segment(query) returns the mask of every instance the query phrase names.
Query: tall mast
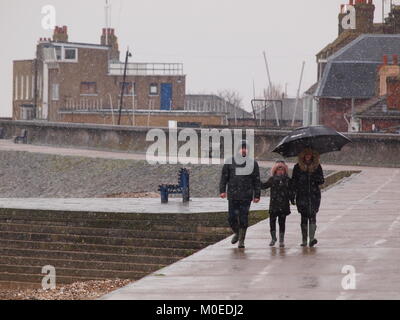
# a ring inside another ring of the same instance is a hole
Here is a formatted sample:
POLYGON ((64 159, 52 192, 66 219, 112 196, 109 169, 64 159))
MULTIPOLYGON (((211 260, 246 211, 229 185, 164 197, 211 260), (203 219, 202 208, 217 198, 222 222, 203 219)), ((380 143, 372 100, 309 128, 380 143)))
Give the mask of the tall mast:
POLYGON ((109 44, 108 37, 108 29, 110 28, 111 24, 111 6, 109 2, 109 0, 106 0, 105 3, 105 27, 107 31, 106 34, 106 43, 104 44, 108 45, 109 44))

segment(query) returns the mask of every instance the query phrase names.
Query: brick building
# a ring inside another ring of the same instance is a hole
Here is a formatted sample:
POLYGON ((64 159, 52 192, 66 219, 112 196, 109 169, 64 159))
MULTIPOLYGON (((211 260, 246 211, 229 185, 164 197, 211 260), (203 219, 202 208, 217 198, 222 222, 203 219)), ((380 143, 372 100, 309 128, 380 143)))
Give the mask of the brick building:
POLYGON ((378 113, 372 114, 370 108, 378 102, 386 99, 380 95, 378 88, 379 73, 382 63, 383 56, 400 54, 400 6, 393 5, 388 16, 383 23, 374 23, 375 6, 372 0, 350 0, 349 5, 342 5, 339 14, 339 33, 338 38, 327 46, 317 54, 318 72, 317 78, 318 82, 309 89, 306 95, 309 106, 304 107, 311 115, 304 115, 313 120, 313 124, 324 124, 341 131, 370 131, 378 127, 382 129, 400 125, 400 119, 392 113, 389 122, 385 115, 381 114, 385 121, 378 119, 378 113), (352 12, 355 19, 346 24, 347 19, 352 12), (380 124, 374 125, 375 121, 380 124))
POLYGON ((40 119, 55 122, 79 122, 116 124, 122 90, 124 86, 124 94, 121 124, 145 126, 167 126, 170 120, 181 122, 193 122, 212 124, 222 124, 224 114, 192 113, 184 111, 186 84, 186 77, 183 71, 183 65, 179 63, 128 63, 125 85, 123 79, 125 62, 121 62, 117 36, 112 28, 103 29, 99 44, 69 42, 68 29, 64 27, 55 27, 53 39, 40 39, 36 52, 36 58, 32 60, 14 61, 13 78, 13 119, 40 119))

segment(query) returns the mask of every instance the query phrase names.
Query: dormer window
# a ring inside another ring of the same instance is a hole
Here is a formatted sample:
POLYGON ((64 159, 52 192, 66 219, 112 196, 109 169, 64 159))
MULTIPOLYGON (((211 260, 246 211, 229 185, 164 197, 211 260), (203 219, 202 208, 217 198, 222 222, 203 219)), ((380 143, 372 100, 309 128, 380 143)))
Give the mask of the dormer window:
POLYGON ((55 49, 55 56, 57 61, 62 62, 77 62, 78 60, 78 49, 76 48, 60 46, 56 46, 55 49))
POLYGON ((65 53, 64 60, 71 61, 76 61, 77 59, 77 49, 75 48, 65 48, 65 53))

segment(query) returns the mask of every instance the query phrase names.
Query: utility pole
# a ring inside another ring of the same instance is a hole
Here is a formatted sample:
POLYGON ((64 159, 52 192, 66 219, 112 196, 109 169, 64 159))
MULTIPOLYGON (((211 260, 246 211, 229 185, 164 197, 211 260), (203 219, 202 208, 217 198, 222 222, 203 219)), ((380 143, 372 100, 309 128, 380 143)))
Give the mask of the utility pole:
MULTIPOLYGON (((268 62, 265 50, 263 53, 265 65, 267 73, 269 88, 271 93, 273 88, 271 78, 269 70, 268 62)), ((278 116, 277 110, 275 102, 273 104, 276 120, 277 126, 280 127, 280 122, 278 116)), ((273 99, 274 97, 271 96, 267 98, 269 99, 273 99)), ((261 116, 261 113, 260 114, 261 116)))
POLYGON ((297 110, 300 97, 301 84, 302 84, 303 77, 305 65, 305 61, 303 61, 302 66, 300 78, 299 85, 296 98, 295 108, 292 120, 292 126, 294 126, 296 117, 297 110))
POLYGON ((384 23, 385 9, 385 1, 387 0, 382 0, 382 23, 384 23))
POLYGON ((129 51, 129 46, 126 52, 126 54, 124 70, 122 86, 121 90, 120 101, 119 114, 118 121, 118 125, 122 124, 121 123, 121 117, 123 104, 123 100, 125 91, 126 80, 127 68, 128 60, 132 55, 129 51))

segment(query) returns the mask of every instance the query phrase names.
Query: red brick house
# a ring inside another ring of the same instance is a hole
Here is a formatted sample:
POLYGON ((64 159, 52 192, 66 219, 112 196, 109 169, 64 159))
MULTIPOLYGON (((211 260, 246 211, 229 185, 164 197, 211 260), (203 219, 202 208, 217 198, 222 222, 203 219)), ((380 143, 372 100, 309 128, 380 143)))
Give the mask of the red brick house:
POLYGON ((327 125, 341 131, 370 131, 377 127, 381 129, 391 126, 400 125, 400 120, 393 113, 390 119, 381 120, 375 119, 378 114, 372 115, 371 110, 367 116, 370 105, 382 100, 377 89, 378 85, 379 72, 383 56, 400 54, 400 6, 393 6, 384 23, 378 24, 373 23, 375 7, 372 0, 351 0, 349 6, 354 8, 356 23, 353 29, 343 29, 342 20, 349 11, 342 5, 339 16, 339 37, 317 54, 318 72, 318 83, 313 86, 311 94, 317 102, 319 124, 327 125), (372 126, 377 120, 380 125, 372 126))

